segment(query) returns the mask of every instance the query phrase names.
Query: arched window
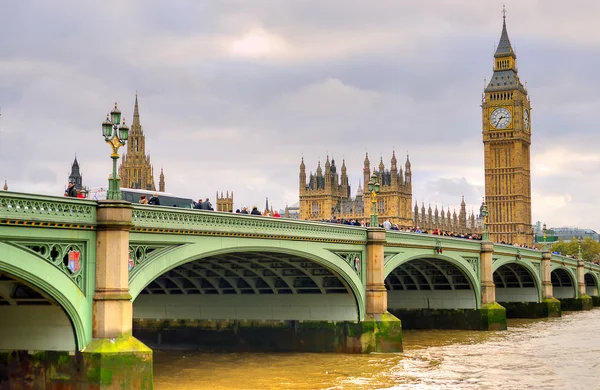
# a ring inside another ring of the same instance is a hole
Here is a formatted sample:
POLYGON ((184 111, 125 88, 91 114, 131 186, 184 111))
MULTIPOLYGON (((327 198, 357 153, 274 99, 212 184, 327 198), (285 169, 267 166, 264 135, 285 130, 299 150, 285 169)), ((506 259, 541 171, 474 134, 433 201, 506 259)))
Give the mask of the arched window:
POLYGON ((377 213, 380 214, 384 214, 385 212, 385 200, 380 198, 380 199, 377 200, 377 213))
POLYGON ((311 214, 314 216, 318 216, 319 214, 319 203, 317 202, 313 202, 312 205, 311 210, 311 214))

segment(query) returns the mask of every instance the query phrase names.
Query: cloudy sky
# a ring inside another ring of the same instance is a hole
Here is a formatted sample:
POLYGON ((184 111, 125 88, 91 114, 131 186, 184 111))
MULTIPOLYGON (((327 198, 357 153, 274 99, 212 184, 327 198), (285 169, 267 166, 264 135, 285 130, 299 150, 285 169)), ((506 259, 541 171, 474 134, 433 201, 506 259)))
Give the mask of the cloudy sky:
POLYGON ((485 79, 492 75, 493 55, 502 27, 502 3, 506 3, 508 32, 517 54, 520 78, 527 82, 532 104, 532 168, 533 220, 543 220, 550 226, 579 226, 600 230, 600 165, 598 119, 600 112, 600 25, 600 1, 582 0, 568 3, 556 0, 459 1, 343 0, 116 1, 90 2, 58 0, 3 2, 0 14, 0 179, 7 179, 11 191, 62 195, 75 153, 80 163, 86 186, 105 185, 111 169, 110 150, 101 137, 101 123, 116 99, 130 124, 135 94, 138 90, 141 119, 156 176, 163 167, 168 191, 189 197, 214 197, 216 191, 235 191, 235 206, 263 205, 267 196, 276 209, 298 201, 298 169, 302 155, 309 171, 329 155, 339 162, 345 158, 354 192, 361 177, 365 151, 376 164, 382 156, 387 168, 394 148, 401 162, 409 151, 413 169, 413 198, 420 202, 455 207, 464 193, 469 209, 477 209, 484 191, 480 104, 485 79))

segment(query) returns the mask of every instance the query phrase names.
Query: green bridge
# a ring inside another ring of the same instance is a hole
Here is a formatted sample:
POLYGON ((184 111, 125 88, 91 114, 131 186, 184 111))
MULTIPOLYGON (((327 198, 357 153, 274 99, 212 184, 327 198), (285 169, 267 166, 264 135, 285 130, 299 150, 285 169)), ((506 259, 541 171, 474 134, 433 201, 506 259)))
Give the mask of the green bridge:
POLYGON ((478 241, 331 224, 155 206, 135 205, 118 201, 96 201, 7 192, 0 192, 0 349, 0 362, 7 367, 29 367, 38 383, 88 383, 96 388, 152 388, 152 347, 167 344, 196 345, 211 349, 368 353, 373 351, 392 352, 402 351, 401 319, 404 328, 454 328, 496 330, 506 329, 506 317, 560 316, 561 310, 584 310, 599 302, 600 266, 540 251, 478 241))

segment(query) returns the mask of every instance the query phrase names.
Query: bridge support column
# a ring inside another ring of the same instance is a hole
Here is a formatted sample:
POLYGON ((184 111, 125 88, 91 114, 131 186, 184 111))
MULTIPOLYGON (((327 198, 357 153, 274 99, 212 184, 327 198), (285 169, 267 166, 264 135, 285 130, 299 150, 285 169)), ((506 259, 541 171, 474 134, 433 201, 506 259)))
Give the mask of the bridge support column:
POLYGON ((128 281, 129 231, 132 225, 132 207, 130 203, 122 201, 100 201, 97 210, 97 234, 95 294, 93 300, 93 318, 92 341, 83 351, 84 365, 89 384, 100 389, 124 388, 149 389, 153 388, 152 367, 152 350, 132 336, 132 304, 128 281))
POLYGON ((360 323, 361 343, 363 352, 402 352, 402 332, 401 321, 396 317, 387 311, 387 291, 384 283, 385 279, 384 268, 384 245, 386 241, 386 233, 384 229, 378 228, 369 228, 368 233, 366 271, 366 314, 360 323))
POLYGON ((577 263, 577 297, 574 302, 570 302, 568 306, 570 310, 589 310, 593 308, 593 302, 591 297, 587 294, 584 273, 585 275, 585 264, 583 260, 579 259, 577 263))
POLYGON ((480 254, 481 290, 481 304, 480 308, 481 318, 481 325, 480 329, 485 330, 504 330, 507 328, 506 321, 506 309, 495 301, 495 285, 493 281, 493 258, 494 246, 492 242, 486 241, 482 241, 480 254))
POLYGON ((551 269, 550 264, 552 255, 550 251, 546 250, 542 252, 541 271, 542 269, 542 299, 541 303, 543 306, 542 313, 549 317, 561 317, 561 305, 559 300, 553 297, 553 288, 551 280, 551 269))

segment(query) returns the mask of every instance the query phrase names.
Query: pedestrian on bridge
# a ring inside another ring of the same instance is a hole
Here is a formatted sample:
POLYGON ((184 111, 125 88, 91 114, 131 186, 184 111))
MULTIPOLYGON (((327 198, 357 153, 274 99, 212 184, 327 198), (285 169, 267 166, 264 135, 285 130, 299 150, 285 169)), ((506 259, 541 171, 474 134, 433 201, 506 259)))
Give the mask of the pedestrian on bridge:
POLYGON ((77 191, 77 190, 72 182, 69 182, 67 189, 65 191, 64 196, 67 197, 74 197, 76 198, 78 194, 77 191))
POLYGON ((151 205, 160 205, 160 201, 157 193, 153 193, 155 194, 149 199, 148 204, 151 205))

